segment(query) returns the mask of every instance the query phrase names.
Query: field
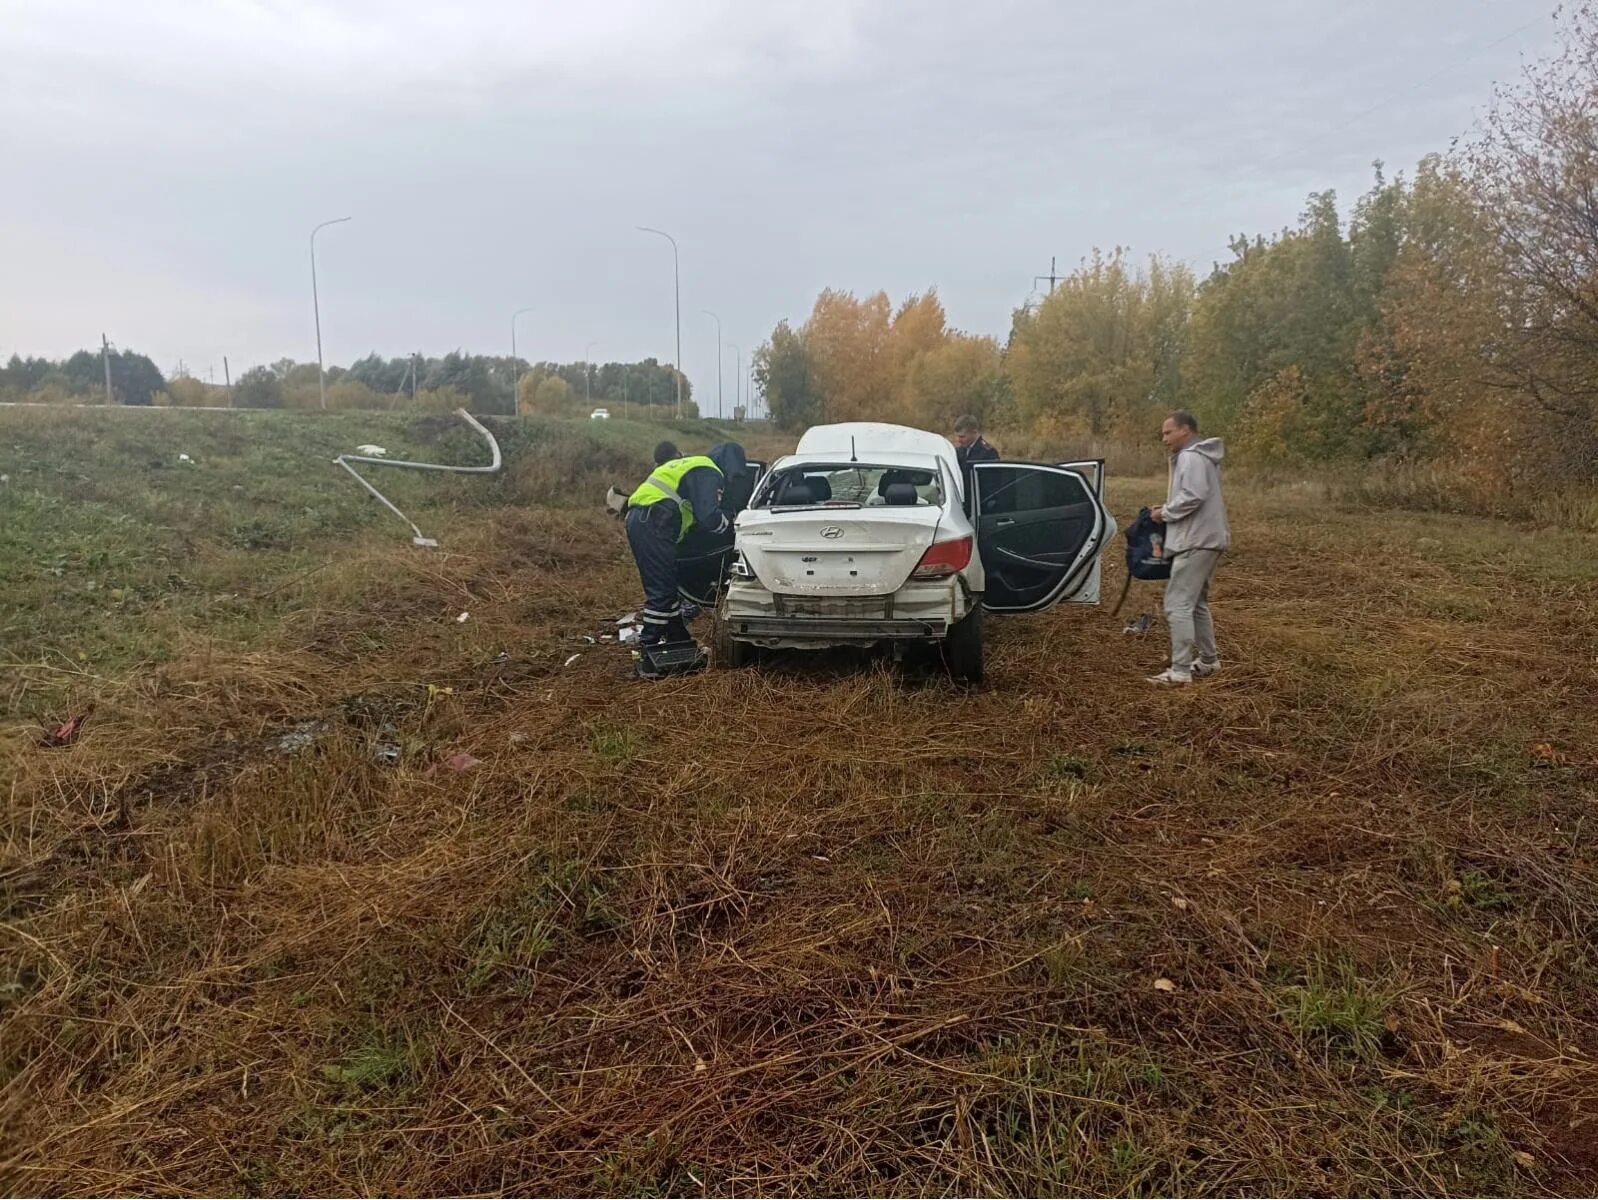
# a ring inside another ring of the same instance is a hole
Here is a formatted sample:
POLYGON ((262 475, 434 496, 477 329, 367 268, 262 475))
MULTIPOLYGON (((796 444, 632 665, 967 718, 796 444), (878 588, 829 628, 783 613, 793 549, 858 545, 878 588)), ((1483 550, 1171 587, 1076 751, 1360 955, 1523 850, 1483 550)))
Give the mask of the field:
MULTIPOLYGON (((1598 1171, 1598 536, 1460 517, 1357 508, 1323 487, 1228 484, 1237 542, 1213 596, 1226 667, 1214 681, 1169 694, 1142 683, 1163 662, 1162 631, 1123 637, 1125 619, 1159 604, 1152 585, 1135 585, 1126 613, 1077 609, 990 625, 990 683, 973 692, 875 660, 780 658, 757 669, 643 684, 607 631, 640 597, 619 530, 597 507, 605 484, 639 476, 657 428, 522 421, 503 426, 508 470, 497 480, 383 478, 440 549, 427 552, 327 460, 360 441, 467 462, 476 439, 450 418, 400 416, 0 411, 0 676, 5 824, 0 865, 0 1185, 10 1194, 1288 1193, 1592 1194, 1598 1171), (88 712, 71 745, 42 748, 41 728, 88 712)), ((1110 500, 1124 522, 1164 481, 1114 474, 1110 500)), ((675 434, 687 449, 717 436, 702 426, 675 434)))

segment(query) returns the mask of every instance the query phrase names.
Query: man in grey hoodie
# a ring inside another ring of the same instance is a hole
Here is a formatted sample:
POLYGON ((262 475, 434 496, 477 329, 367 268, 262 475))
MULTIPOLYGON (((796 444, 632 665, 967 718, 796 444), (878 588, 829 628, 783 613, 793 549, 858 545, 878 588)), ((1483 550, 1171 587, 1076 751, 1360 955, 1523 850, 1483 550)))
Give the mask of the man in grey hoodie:
POLYGON ((1151 511, 1155 520, 1166 523, 1164 553, 1172 558, 1172 574, 1165 590, 1164 607, 1172 643, 1170 668, 1148 681, 1161 686, 1180 686, 1215 673, 1221 667, 1208 602, 1209 584, 1223 552, 1229 548, 1230 532, 1220 484, 1220 464, 1225 452, 1220 438, 1199 440, 1197 418, 1183 409, 1165 418, 1160 437, 1172 456, 1167 502, 1151 511))

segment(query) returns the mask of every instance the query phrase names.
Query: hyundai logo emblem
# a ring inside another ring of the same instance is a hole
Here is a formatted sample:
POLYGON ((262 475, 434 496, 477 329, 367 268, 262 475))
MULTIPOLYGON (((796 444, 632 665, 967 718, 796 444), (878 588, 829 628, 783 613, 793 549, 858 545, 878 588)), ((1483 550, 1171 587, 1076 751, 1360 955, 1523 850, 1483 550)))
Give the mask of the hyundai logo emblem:
POLYGON ((819 530, 820 536, 829 539, 836 539, 843 536, 844 531, 841 527, 835 526, 826 526, 819 530))

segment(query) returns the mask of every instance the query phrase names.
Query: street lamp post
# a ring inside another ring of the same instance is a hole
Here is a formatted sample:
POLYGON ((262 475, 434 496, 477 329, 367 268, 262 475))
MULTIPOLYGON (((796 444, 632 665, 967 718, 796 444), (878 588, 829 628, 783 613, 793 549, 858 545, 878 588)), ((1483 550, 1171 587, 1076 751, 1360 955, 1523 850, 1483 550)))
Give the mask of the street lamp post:
POLYGON ((701 310, 707 315, 711 316, 716 322, 718 334, 717 339, 718 386, 717 399, 717 413, 718 419, 724 415, 723 398, 723 374, 722 325, 719 316, 710 310, 701 310))
POLYGON ((593 348, 600 343, 592 341, 585 345, 584 363, 585 369, 585 403, 591 408, 591 382, 592 370, 591 353, 593 348))
POLYGON ((324 411, 326 407, 325 390, 325 374, 319 316, 319 300, 317 286, 315 244, 318 230, 330 225, 350 221, 351 217, 343 217, 323 222, 313 227, 310 237, 310 253, 313 288, 313 311, 315 320, 318 357, 320 406, 324 411))
POLYGON ((664 237, 671 243, 674 257, 674 290, 676 345, 675 375, 676 379, 676 418, 680 420, 682 416, 682 365, 680 323, 680 269, 677 243, 672 236, 664 231, 650 227, 635 227, 640 231, 664 237))
POLYGON ((518 317, 532 310, 530 306, 516 310, 511 316, 511 335, 513 390, 511 412, 513 416, 519 411, 519 392, 520 368, 516 342, 516 322, 518 317))

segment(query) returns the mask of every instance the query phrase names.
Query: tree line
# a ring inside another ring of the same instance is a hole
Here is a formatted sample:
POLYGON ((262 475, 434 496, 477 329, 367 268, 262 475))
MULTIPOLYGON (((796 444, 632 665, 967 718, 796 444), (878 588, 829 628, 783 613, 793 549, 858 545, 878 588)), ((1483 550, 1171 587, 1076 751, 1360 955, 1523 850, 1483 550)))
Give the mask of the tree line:
MULTIPOLYGON (((556 363, 456 351, 440 356, 410 355, 388 358, 372 353, 346 366, 329 366, 324 373, 327 408, 450 411, 462 407, 479 412, 518 412, 557 415, 586 414, 586 405, 641 412, 677 404, 677 372, 652 357, 636 363, 556 363)), ((246 369, 229 385, 200 381, 180 365, 167 376, 146 355, 114 349, 108 352, 114 404, 308 409, 321 407, 323 387, 317 365, 285 358, 246 369)), ((105 365, 100 351, 82 350, 63 360, 13 355, 0 370, 0 400, 52 403, 99 403, 105 400, 105 365)), ((682 380, 684 416, 698 416, 687 377, 682 380)))
POLYGON ((1092 254, 1046 296, 1015 311, 1004 343, 948 329, 935 291, 902 301, 825 290, 803 323, 780 322, 755 355, 755 370, 774 420, 791 430, 822 420, 872 418, 943 428, 963 410, 1030 440, 1147 441, 1170 408, 1190 407, 1246 460, 1281 464, 1364 461, 1446 464, 1489 488, 1505 491, 1598 477, 1598 20, 1589 3, 1561 15, 1561 50, 1495 93, 1489 115, 1447 154, 1428 157, 1409 175, 1389 176, 1379 162, 1370 189, 1344 213, 1332 191, 1310 194, 1296 223, 1271 234, 1232 238, 1229 257, 1200 278, 1188 266, 1158 255, 1139 260, 1122 248, 1092 254))

